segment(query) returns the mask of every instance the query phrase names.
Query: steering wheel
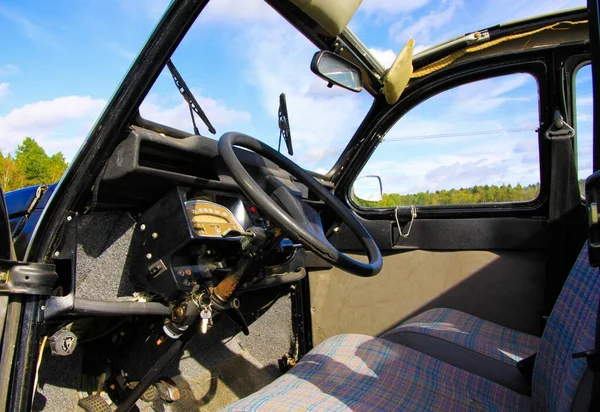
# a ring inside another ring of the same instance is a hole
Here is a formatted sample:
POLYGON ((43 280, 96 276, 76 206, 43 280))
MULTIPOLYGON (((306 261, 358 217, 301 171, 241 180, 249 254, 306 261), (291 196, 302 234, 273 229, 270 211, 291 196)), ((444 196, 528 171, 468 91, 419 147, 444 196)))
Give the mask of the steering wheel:
POLYGON ((304 170, 282 154, 256 139, 240 133, 231 132, 223 135, 218 142, 219 153, 229 170, 232 177, 247 197, 262 211, 293 239, 331 264, 357 276, 366 277, 374 276, 381 271, 383 263, 381 252, 372 237, 351 211, 338 199, 304 170), (328 240, 323 231, 318 213, 289 188, 274 177, 268 180, 277 187, 270 195, 251 177, 239 160, 234 150, 234 146, 243 147, 263 156, 291 174, 295 178, 305 185, 339 217, 359 239, 367 254, 369 263, 363 263, 350 257, 336 249, 328 240))

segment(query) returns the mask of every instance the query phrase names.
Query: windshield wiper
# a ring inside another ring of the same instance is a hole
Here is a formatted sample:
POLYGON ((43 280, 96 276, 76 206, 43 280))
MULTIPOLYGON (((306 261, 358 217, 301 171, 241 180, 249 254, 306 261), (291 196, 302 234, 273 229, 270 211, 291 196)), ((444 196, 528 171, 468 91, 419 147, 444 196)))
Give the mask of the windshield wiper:
POLYGON ((193 113, 195 112, 201 119, 207 127, 210 133, 216 134, 216 131, 188 87, 171 60, 169 59, 167 63, 167 66, 173 78, 175 84, 181 94, 189 105, 195 136, 200 134, 195 121, 193 113))
POLYGON ((280 152, 281 147, 281 143, 282 137, 284 141, 285 141, 289 155, 292 156, 293 152, 292 139, 290 129, 286 100, 285 94, 281 92, 280 96, 280 100, 278 112, 278 120, 280 132, 278 150, 280 152))

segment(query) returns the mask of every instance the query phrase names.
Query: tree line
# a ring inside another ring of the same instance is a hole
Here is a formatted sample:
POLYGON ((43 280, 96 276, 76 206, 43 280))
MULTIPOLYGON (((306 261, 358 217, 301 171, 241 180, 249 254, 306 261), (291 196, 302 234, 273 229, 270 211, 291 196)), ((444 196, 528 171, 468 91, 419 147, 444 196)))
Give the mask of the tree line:
MULTIPOLYGON (((365 207, 389 207, 415 205, 421 206, 428 205, 449 205, 518 202, 536 199, 541 186, 537 183, 528 185, 488 185, 466 188, 420 192, 412 194, 384 193, 381 201, 376 202, 353 198, 358 205, 365 207)), ((41 146, 31 137, 26 137, 17 148, 14 154, 3 154, 0 150, 0 183, 5 192, 28 186, 44 183, 48 184, 58 181, 68 166, 63 154, 59 152, 49 156, 41 146)), ((581 190, 585 180, 579 180, 581 190)))
POLYGON ((412 194, 387 193, 383 194, 382 200, 377 202, 369 201, 353 198, 358 205, 366 207, 389 207, 415 205, 421 206, 428 205, 449 205, 474 204, 529 201, 536 198, 540 188, 539 183, 527 185, 493 185, 475 186, 468 188, 453 189, 421 192, 412 194))
POLYGON ((58 152, 50 156, 46 152, 32 137, 26 137, 17 148, 14 154, 9 153, 5 154, 0 151, 0 183, 5 193, 6 192, 20 188, 43 183, 52 183, 58 181, 66 169, 68 165, 62 153, 58 152))

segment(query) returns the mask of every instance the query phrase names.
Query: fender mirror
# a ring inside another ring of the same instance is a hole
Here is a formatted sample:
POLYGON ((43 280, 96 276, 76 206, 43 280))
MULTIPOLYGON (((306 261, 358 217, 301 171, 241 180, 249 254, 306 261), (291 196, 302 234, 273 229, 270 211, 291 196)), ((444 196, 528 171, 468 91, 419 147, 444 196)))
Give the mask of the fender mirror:
POLYGON ((365 202, 380 202, 383 198, 383 194, 381 178, 375 175, 369 175, 367 176, 363 176, 356 179, 352 187, 352 200, 359 205, 365 205, 365 202))

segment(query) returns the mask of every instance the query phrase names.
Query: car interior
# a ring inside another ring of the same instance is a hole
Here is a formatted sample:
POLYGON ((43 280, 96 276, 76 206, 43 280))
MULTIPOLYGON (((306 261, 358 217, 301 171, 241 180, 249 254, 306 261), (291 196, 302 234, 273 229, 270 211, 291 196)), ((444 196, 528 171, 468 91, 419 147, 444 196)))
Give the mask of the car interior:
MULTIPOLYGON (((309 172, 255 136, 227 131, 218 140, 147 120, 139 111, 140 102, 207 1, 173 1, 61 182, 4 194, 14 247, 13 259, 52 264, 54 272, 32 286, 27 272, 16 272, 0 291, 12 290, 4 327, 0 379, 11 378, 0 394, 8 410, 164 411, 217 410, 589 410, 600 401, 593 366, 600 285, 596 244, 600 176, 589 171, 585 187, 578 177, 576 74, 593 63, 588 9, 577 9, 480 30, 477 41, 460 39, 416 55, 409 41, 388 71, 380 67, 346 26, 354 11, 340 6, 341 2, 265 1, 318 48, 311 69, 329 84, 373 95, 374 103, 329 173, 309 172), (524 201, 423 205, 373 206, 382 199, 361 202, 358 184, 385 135, 423 103, 475 82, 527 73, 532 84, 535 120, 534 152, 539 184, 533 197, 524 201)), ((168 66, 175 80, 185 89, 180 73, 168 66)), ((286 124, 285 97, 279 109, 286 124)))

